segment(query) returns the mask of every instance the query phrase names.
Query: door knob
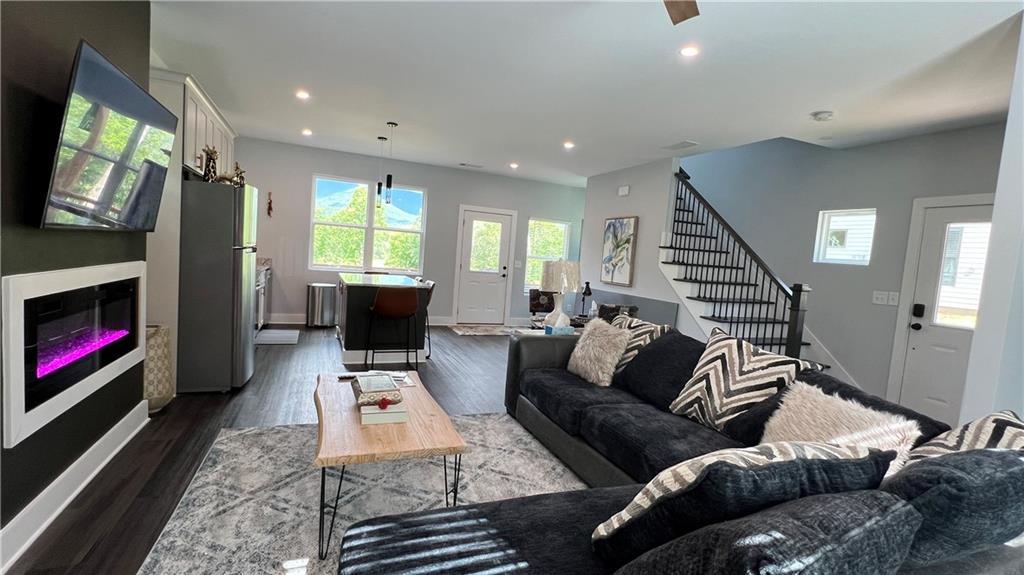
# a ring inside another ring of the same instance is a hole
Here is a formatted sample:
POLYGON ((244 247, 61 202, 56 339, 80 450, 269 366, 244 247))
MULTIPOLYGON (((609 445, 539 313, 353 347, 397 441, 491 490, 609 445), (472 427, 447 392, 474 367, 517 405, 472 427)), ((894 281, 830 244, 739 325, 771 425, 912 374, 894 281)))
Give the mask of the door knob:
POLYGON ((910 324, 910 328, 916 331, 921 330, 922 328, 922 324, 917 322, 910 324))

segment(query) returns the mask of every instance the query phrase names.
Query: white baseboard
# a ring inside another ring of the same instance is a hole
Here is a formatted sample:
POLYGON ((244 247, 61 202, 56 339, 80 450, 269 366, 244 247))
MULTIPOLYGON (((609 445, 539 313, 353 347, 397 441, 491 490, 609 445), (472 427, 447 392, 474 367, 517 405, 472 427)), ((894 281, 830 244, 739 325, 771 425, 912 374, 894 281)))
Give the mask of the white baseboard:
POLYGON ((148 422, 148 402, 144 400, 138 404, 52 482, 0 531, 0 571, 7 571, 35 540, 95 476, 148 422))
POLYGON ((455 317, 449 316, 430 316, 429 321, 430 325, 435 326, 445 326, 456 325, 455 317))
POLYGON ((299 313, 270 313, 268 323, 272 324, 305 325, 306 321, 305 314, 299 313))
POLYGON ((813 333, 805 324, 803 335, 805 340, 810 343, 809 349, 805 348, 804 358, 826 364, 830 366, 826 373, 832 376, 856 387, 863 389, 863 388, 842 365, 834 355, 813 333))

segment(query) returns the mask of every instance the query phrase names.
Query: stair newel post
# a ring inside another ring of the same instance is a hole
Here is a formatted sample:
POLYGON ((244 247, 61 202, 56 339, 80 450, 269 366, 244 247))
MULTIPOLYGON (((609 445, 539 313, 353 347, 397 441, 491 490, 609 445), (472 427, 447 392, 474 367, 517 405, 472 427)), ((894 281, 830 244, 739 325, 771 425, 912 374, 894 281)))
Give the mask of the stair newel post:
POLYGON ((796 358, 800 358, 802 349, 804 321, 804 317, 806 312, 806 294, 812 291, 810 287, 804 284, 794 284, 792 287, 792 298, 790 302, 789 314, 785 348, 785 354, 790 357, 796 358))

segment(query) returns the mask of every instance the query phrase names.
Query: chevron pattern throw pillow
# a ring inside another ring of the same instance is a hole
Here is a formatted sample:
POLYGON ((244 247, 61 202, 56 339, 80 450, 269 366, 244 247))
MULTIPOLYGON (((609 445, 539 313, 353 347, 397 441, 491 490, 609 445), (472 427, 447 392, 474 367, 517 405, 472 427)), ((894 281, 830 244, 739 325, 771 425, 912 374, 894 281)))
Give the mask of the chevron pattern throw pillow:
POLYGON ((715 328, 710 335, 705 351, 701 357, 691 379, 684 386, 679 395, 669 407, 674 414, 685 416, 720 431, 726 422, 743 413, 758 403, 772 397, 795 380, 797 374, 804 369, 823 369, 819 364, 765 351, 741 339, 731 336, 723 330, 715 328))
POLYGON ((619 360, 614 373, 620 373, 638 353, 644 347, 666 333, 671 329, 671 325, 659 325, 622 314, 613 319, 611 324, 616 327, 629 330, 631 334, 626 349, 619 360))
POLYGON ((940 456, 955 452, 994 448, 1001 449, 1024 450, 1024 422, 1013 411, 1005 410, 987 416, 946 432, 910 451, 909 463, 932 457, 940 456))

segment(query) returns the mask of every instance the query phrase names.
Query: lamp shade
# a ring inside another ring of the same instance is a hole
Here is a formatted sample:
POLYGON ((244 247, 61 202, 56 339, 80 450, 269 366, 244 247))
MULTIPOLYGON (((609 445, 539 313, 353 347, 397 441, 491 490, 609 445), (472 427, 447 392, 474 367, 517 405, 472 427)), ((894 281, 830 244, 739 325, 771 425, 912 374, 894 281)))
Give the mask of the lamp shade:
POLYGON ((580 275, 579 262, 570 262, 563 260, 544 261, 542 275, 541 290, 545 291, 565 294, 579 291, 580 287, 580 275))

